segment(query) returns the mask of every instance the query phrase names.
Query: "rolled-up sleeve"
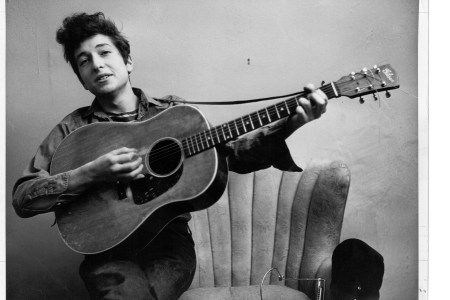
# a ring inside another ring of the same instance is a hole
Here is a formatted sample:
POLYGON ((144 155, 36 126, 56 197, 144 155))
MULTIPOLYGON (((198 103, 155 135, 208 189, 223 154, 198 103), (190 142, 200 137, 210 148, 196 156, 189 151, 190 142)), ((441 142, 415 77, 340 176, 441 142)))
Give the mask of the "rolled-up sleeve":
POLYGON ((13 188, 13 206, 17 214, 21 217, 30 217, 42 213, 48 212, 53 210, 55 206, 71 200, 76 195, 66 194, 70 179, 70 172, 65 172, 51 176, 49 172, 52 155, 61 141, 68 133, 67 125, 59 124, 51 132, 39 147, 34 157, 27 166, 22 175, 16 182, 13 188))
POLYGON ((264 127, 246 135, 237 140, 227 143, 224 147, 223 151, 227 157, 229 169, 234 172, 239 173, 247 173, 271 167, 272 166, 283 171, 302 171, 302 169, 295 164, 285 141, 285 135, 284 133, 286 120, 281 120, 269 126, 264 127))

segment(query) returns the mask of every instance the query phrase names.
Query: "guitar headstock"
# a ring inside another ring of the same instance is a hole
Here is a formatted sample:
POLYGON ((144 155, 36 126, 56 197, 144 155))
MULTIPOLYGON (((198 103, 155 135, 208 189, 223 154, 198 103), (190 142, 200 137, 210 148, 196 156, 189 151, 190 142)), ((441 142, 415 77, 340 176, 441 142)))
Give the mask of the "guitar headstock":
MULTIPOLYGON (((375 66, 369 70, 365 68, 358 72, 353 72, 350 74, 341 78, 335 82, 341 96, 346 96, 350 98, 360 97, 368 94, 372 94, 393 89, 399 88, 399 77, 395 70, 388 64, 381 66, 375 66)), ((387 94, 388 98, 390 96, 388 92, 387 94)))

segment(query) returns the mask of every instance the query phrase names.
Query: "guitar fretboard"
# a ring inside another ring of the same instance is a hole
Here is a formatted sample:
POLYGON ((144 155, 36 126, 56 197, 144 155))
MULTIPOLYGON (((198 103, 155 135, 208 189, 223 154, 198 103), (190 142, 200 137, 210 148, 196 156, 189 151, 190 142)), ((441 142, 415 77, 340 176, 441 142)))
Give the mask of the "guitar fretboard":
MULTIPOLYGON (((181 141, 185 157, 189 157, 221 144, 225 143, 245 134, 264 126, 289 116, 294 113, 296 108, 299 104, 299 98, 303 95, 299 95, 257 111, 202 132, 186 138, 181 141)), ((320 88, 327 96, 329 99, 339 97, 339 93, 338 89, 332 81, 331 83, 324 85, 320 88)))

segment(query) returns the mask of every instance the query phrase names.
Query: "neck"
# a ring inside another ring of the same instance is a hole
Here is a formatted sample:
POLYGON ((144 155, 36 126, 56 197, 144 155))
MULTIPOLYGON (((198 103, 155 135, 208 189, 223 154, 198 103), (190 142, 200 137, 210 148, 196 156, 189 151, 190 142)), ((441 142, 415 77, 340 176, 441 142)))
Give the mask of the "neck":
POLYGON ((139 100, 132 90, 131 85, 128 84, 127 87, 119 92, 109 94, 97 95, 96 97, 105 112, 118 113, 130 112, 137 109, 139 100))

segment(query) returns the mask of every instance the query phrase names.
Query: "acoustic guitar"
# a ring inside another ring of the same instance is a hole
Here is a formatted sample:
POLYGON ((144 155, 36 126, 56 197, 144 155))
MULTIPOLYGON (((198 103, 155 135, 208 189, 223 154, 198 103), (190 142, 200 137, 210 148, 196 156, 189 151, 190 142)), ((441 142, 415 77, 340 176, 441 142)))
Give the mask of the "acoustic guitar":
MULTIPOLYGON (((129 123, 111 122, 103 122, 91 124, 81 127, 69 134, 58 147, 52 158, 50 171, 52 175, 77 168, 113 150, 123 146, 137 149, 143 160, 145 166, 143 172, 145 178, 136 180, 126 185, 119 183, 105 183, 99 184, 80 195, 74 201, 55 210, 56 218, 61 237, 70 249, 78 253, 89 254, 99 253, 112 248, 126 239, 144 224, 153 231, 149 234, 149 240, 153 239, 170 221, 184 213, 205 209, 212 205, 220 198, 226 187, 228 175, 226 159, 218 153, 216 146, 228 142, 256 129, 286 117, 293 113, 298 103, 299 95, 218 126, 211 128, 207 120, 197 108, 189 105, 174 106, 146 121, 129 123)), ((345 96, 350 98, 387 91, 399 87, 398 75, 389 64, 346 75, 334 83, 323 84, 320 88, 330 99, 345 96)))

